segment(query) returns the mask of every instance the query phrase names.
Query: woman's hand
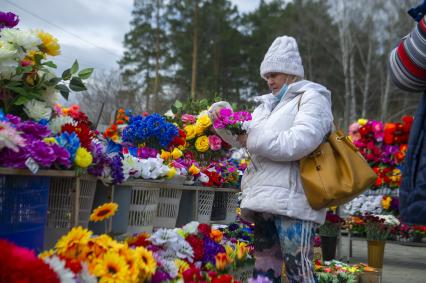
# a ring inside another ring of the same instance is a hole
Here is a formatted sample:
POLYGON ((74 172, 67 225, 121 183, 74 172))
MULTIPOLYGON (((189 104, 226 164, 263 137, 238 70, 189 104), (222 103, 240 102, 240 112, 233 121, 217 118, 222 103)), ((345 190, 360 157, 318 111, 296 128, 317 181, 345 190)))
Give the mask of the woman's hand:
POLYGON ((209 110, 208 112, 209 116, 213 122, 215 120, 219 117, 220 110, 226 107, 216 106, 218 107, 214 107, 214 108, 209 110))
POLYGON ((241 134, 243 135, 238 135, 237 139, 240 144, 242 147, 246 147, 247 143, 247 141, 248 135, 246 134, 241 134))

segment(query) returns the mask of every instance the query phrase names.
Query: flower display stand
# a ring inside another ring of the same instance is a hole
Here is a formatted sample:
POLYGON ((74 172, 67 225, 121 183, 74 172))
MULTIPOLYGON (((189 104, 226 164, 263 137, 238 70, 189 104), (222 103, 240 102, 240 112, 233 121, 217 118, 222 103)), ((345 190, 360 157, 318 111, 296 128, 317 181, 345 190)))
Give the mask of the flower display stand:
POLYGON ((157 213, 154 222, 154 227, 163 228, 175 228, 178 216, 180 203, 182 195, 182 191, 174 187, 172 182, 171 184, 166 183, 161 187, 159 195, 159 200, 157 209, 157 213))
POLYGON ((211 217, 214 200, 215 193, 214 191, 206 190, 197 190, 196 199, 197 197, 196 206, 197 216, 197 220, 201 223, 208 223, 211 221, 211 217))
POLYGON ((47 218, 45 229, 45 239, 44 243, 45 249, 51 248, 61 236, 67 233, 72 227, 79 226, 87 228, 92 207, 96 188, 97 180, 95 177, 87 176, 76 176, 74 171, 59 171, 52 175, 50 185, 47 218))
POLYGON ((254 264, 249 264, 251 265, 246 265, 233 271, 234 278, 239 281, 242 282, 248 282, 248 281, 253 275, 254 268, 254 264))
POLYGON ((0 168, 0 238, 11 241, 18 245, 40 252, 43 248, 44 227, 46 220, 46 214, 48 206, 48 198, 50 181, 50 177, 42 172, 34 175, 29 170, 19 170, 4 168, 0 168))
POLYGON ((145 231, 146 232, 152 232, 157 211, 160 193, 160 184, 162 183, 143 180, 131 180, 115 186, 116 189, 131 189, 131 195, 129 209, 127 232, 131 234, 145 231))

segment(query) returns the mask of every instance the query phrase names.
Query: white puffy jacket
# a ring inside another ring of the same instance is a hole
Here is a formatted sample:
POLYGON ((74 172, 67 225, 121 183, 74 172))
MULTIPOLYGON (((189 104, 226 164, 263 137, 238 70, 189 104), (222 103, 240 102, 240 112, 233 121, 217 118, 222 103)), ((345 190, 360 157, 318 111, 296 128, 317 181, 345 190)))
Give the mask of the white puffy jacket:
POLYGON ((264 95, 257 98, 261 103, 252 114, 253 119, 247 126, 248 133, 247 148, 257 169, 251 163, 243 176, 241 186, 243 198, 241 204, 243 215, 250 220, 250 211, 263 212, 311 221, 321 224, 325 221, 325 209, 319 210, 313 210, 307 201, 301 181, 299 169, 299 160, 308 155, 318 147, 332 127, 333 116, 331 110, 331 98, 330 91, 323 86, 303 79, 290 85, 287 93, 275 108, 273 108, 275 97, 271 94, 264 95), (298 104, 301 97, 299 111, 298 104))

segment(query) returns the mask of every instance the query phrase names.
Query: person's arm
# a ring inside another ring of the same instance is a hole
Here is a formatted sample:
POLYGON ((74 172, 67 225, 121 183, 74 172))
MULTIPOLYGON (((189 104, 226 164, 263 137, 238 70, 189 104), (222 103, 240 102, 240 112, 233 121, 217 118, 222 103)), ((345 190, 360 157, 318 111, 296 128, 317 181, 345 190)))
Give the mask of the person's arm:
POLYGON ((295 118, 293 127, 285 131, 277 131, 273 129, 267 129, 260 127, 251 128, 247 140, 247 148, 249 152, 276 161, 292 161, 299 160, 311 153, 321 144, 325 136, 330 132, 333 118, 332 116, 330 103, 328 99, 315 91, 306 91, 303 95, 299 110, 295 118))

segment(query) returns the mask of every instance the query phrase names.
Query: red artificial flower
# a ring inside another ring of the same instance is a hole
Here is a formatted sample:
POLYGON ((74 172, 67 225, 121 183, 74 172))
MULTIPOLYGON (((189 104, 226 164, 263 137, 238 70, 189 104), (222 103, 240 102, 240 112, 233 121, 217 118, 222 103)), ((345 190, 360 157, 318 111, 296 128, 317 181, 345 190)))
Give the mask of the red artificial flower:
POLYGON ((188 235, 185 240, 190 244, 194 252, 194 260, 196 261, 201 261, 204 255, 204 241, 195 235, 188 235))
POLYGON ((198 232, 201 234, 202 234, 207 237, 210 237, 211 230, 211 226, 207 224, 199 224, 198 228, 198 232))
POLYGON ((215 278, 213 278, 211 282, 214 283, 233 283, 234 281, 233 277, 231 275, 227 274, 222 274, 224 275, 221 275, 215 278))
POLYGON ((32 282, 55 283, 59 283, 60 281, 57 274, 42 260, 36 257, 36 255, 31 251, 25 248, 17 246, 4 240, 0 240, 0 282, 17 282, 21 283, 32 282))
POLYGON ((66 124, 62 126, 62 132, 67 132, 70 134, 74 132, 76 133, 79 138, 81 146, 89 150, 90 150, 91 144, 92 139, 95 137, 95 134, 86 124, 82 123, 77 123, 77 125, 75 126, 71 124, 66 124))
POLYGON ((405 133, 409 133, 411 129, 412 124, 414 120, 414 117, 412 116, 404 116, 403 118, 402 116, 403 126, 403 130, 405 133))
POLYGON ((223 177, 221 175, 214 171, 213 172, 206 170, 204 170, 203 173, 209 177, 209 181, 204 183, 202 183, 202 185, 210 187, 221 187, 224 181, 223 177))
POLYGON ((201 282, 202 278, 201 270, 200 269, 195 267, 192 267, 183 272, 182 276, 185 283, 201 282))
POLYGON ((82 266, 79 260, 74 259, 65 257, 64 256, 60 256, 60 259, 64 261, 65 261, 65 267, 71 270, 73 273, 78 274, 81 272, 82 268, 82 266))
POLYGON ((146 232, 144 232, 130 238, 127 240, 127 244, 130 246, 141 247, 146 247, 152 243, 147 239, 150 237, 150 234, 146 232))

